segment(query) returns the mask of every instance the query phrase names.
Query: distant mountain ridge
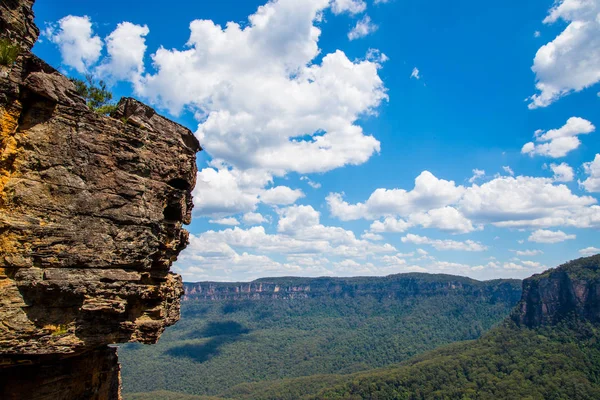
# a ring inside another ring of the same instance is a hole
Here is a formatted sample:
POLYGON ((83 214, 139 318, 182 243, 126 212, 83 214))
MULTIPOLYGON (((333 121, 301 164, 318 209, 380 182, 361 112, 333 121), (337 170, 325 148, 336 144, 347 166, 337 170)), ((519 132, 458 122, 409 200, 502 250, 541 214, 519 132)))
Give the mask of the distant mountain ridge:
POLYGON ((486 281, 479 281, 465 277, 442 274, 409 273, 391 275, 383 277, 352 277, 348 278, 330 277, 304 278, 292 277, 270 278, 263 278, 250 282, 210 282, 184 283, 185 294, 182 300, 254 300, 267 298, 276 299, 294 299, 324 296, 339 297, 351 297, 368 295, 378 297, 399 298, 409 296, 428 296, 448 293, 490 298, 493 302, 499 300, 516 303, 520 299, 521 293, 521 281, 514 279, 502 279, 486 281))

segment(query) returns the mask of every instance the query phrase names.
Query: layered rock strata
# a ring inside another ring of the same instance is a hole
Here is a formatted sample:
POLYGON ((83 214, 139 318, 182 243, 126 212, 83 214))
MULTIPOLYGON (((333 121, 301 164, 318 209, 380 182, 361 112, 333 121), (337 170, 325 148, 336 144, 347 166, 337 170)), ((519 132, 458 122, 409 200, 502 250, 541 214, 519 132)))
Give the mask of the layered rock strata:
POLYGON ((188 241, 188 233, 181 226, 191 221, 192 197, 197 171, 195 155, 201 149, 198 141, 188 129, 159 115, 151 108, 131 98, 122 99, 112 116, 100 115, 90 110, 70 80, 29 52, 39 33, 33 22, 32 0, 3 0, 0 6, 0 37, 7 38, 21 47, 22 51, 14 63, 0 67, 0 366, 0 398, 56 399, 61 398, 118 398, 118 367, 115 351, 105 345, 132 341, 154 343, 165 328, 179 320, 179 297, 184 293, 181 278, 168 270, 188 241), (61 370, 77 370, 81 384, 68 384, 69 378, 57 376, 61 370), (61 388, 67 388, 67 397, 56 397, 61 388), (17 379, 24 374, 33 378, 29 380, 17 379), (26 392, 33 387, 38 395, 26 392))
POLYGON ((523 281, 523 293, 522 298, 512 315, 513 320, 521 325, 533 328, 548 325, 553 325, 567 319, 576 320, 584 320, 595 323, 600 322, 600 255, 596 255, 571 261, 558 267, 533 276, 523 281))

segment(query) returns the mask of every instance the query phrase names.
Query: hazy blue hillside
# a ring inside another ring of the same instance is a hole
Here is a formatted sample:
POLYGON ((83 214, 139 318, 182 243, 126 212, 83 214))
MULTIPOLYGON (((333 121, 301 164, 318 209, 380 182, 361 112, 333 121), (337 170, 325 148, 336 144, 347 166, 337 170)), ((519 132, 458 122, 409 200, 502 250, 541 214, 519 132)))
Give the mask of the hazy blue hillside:
POLYGON ((521 296, 521 282, 516 280, 480 282, 466 278, 443 275, 405 274, 381 278, 289 278, 263 279, 250 283, 205 283, 187 284, 180 322, 166 331, 156 346, 132 344, 121 347, 119 354, 123 369, 124 393, 164 390, 172 392, 131 398, 179 398, 175 392, 199 395, 219 395, 238 384, 329 373, 346 374, 394 364, 444 344, 476 338, 506 317, 521 296))

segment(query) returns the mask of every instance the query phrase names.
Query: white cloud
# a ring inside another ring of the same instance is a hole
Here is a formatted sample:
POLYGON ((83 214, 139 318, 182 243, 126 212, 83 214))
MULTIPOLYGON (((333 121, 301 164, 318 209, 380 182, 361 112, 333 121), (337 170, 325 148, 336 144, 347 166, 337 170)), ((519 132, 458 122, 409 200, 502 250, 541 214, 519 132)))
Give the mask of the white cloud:
POLYGON ((374 191, 365 203, 349 204, 343 200, 342 194, 336 193, 329 194, 326 199, 332 214, 343 221, 356 220, 361 218, 374 220, 382 217, 395 215, 406 216, 419 211, 426 211, 447 206, 459 200, 464 192, 464 187, 455 185, 454 181, 448 181, 437 178, 428 171, 423 171, 415 180, 415 186, 410 192, 403 189, 385 189, 381 188, 374 191))
POLYGON ((572 168, 568 164, 564 162, 560 164, 550 164, 550 168, 553 172, 554 175, 553 180, 556 182, 570 182, 574 180, 574 172, 572 168))
POLYGON ((414 67, 411 73, 411 78, 419 80, 421 78, 420 76, 420 72, 418 68, 416 67, 414 67))
POLYGON ((442 208, 433 209, 426 212, 415 213, 410 215, 409 220, 412 225, 419 225, 425 228, 435 228, 444 231, 454 233, 467 233, 476 230, 471 221, 464 216, 455 208, 447 206, 442 208))
POLYGON ((600 248, 592 247, 589 247, 579 250, 579 253, 584 256, 590 256, 598 254, 600 254, 600 248))
POLYGON ((473 176, 469 179, 469 183, 473 183, 477 180, 483 178, 485 175, 485 171, 483 170, 477 169, 473 169, 473 176))
POLYGON ((361 237, 362 239, 375 241, 380 241, 384 240, 384 237, 381 235, 370 232, 366 232, 361 235, 361 237))
POLYGON ((334 14, 340 14, 346 12, 352 14, 356 14, 361 13, 365 11, 367 6, 363 0, 333 0, 331 4, 331 9, 334 14))
POLYGON ((235 226, 239 225, 239 221, 235 218, 231 217, 227 218, 225 218, 214 220, 209 220, 210 223, 215 224, 226 225, 231 226, 235 226))
POLYGON ((370 17, 366 14, 361 20, 357 21, 356 25, 351 29, 347 36, 348 36, 349 40, 353 40, 361 38, 366 36, 374 32, 378 29, 378 26, 372 23, 370 17))
POLYGON ((393 233, 404 232, 414 225, 401 219, 397 219, 392 217, 388 217, 381 221, 375 221, 371 224, 370 228, 372 232, 395 232, 393 233))
POLYGON ((259 201, 259 195, 265 185, 272 181, 271 176, 263 171, 257 170, 249 170, 243 171, 227 168, 221 165, 214 168, 210 167, 202 169, 198 174, 197 181, 194 191, 194 213, 198 215, 206 215, 221 216, 254 211, 259 201))
POLYGON ((265 4, 249 17, 249 24, 243 27, 233 21, 222 27, 209 20, 195 20, 190 25, 191 34, 185 50, 160 48, 152 57, 155 73, 145 74, 135 87, 138 94, 176 114, 185 108, 195 112, 200 124, 196 133, 201 143, 214 160, 241 170, 262 169, 278 177, 290 172, 306 173, 327 171, 347 165, 361 165, 380 149, 380 143, 372 136, 368 135, 355 123, 361 116, 371 114, 387 97, 386 90, 378 74, 381 60, 366 59, 351 61, 339 50, 315 60, 320 54, 318 43, 321 31, 316 25, 323 10, 329 6, 329 0, 281 0, 265 4))
POLYGON ((306 176, 302 176, 299 180, 306 181, 308 185, 312 187, 313 189, 317 189, 321 188, 322 185, 320 183, 313 181, 309 178, 306 176))
MULTIPOLYGON (((279 218, 276 234, 268 234, 262 225, 244 229, 238 227, 217 231, 209 231, 196 235, 190 235, 190 246, 180 255, 176 270, 197 276, 204 274, 213 277, 226 277, 234 274, 237 278, 280 275, 329 275, 343 273, 335 268, 344 265, 349 268, 351 263, 380 255, 398 253, 394 247, 386 243, 374 243, 370 241, 356 238, 353 232, 339 227, 321 225, 320 214, 310 206, 293 206, 278 210, 279 218), (283 263, 276 261, 271 257, 286 255, 289 262, 283 263), (309 258, 318 261, 312 265, 301 261, 309 258), (260 262, 265 262, 264 268, 260 262)), ((375 274, 382 274, 377 268, 371 267, 375 274)), ((352 270, 348 269, 345 273, 355 275, 352 270)))
POLYGON ((569 152, 578 148, 581 143, 577 135, 588 134, 596 130, 590 121, 577 117, 571 117, 563 127, 545 132, 541 130, 536 131, 535 135, 537 144, 530 142, 523 146, 521 152, 530 156, 539 155, 555 158, 563 157, 569 152))
POLYGON ((518 227, 522 228, 545 227, 565 225, 580 227, 588 227, 600 224, 600 209, 596 206, 591 206, 597 202, 594 198, 586 196, 578 196, 572 193, 567 186, 553 184, 551 179, 519 176, 517 177, 499 177, 480 186, 474 185, 466 190, 465 194, 458 204, 458 208, 466 217, 481 223, 490 223, 502 227, 518 227))
POLYGON ((545 107, 562 97, 572 92, 580 91, 597 83, 600 79, 600 2, 596 0, 557 0, 549 11, 549 15, 544 20, 544 24, 551 24, 561 19, 569 25, 552 41, 543 46, 538 50, 533 63, 532 69, 536 75, 536 87, 539 93, 532 96, 529 108, 545 107))
POLYGON ((539 255, 544 253, 540 250, 510 250, 515 252, 517 256, 527 256, 527 257, 539 255))
POLYGON ((514 172, 510 166, 503 166, 502 169, 511 176, 514 176, 514 172))
POLYGON ((600 227, 600 206, 596 206, 597 200, 590 196, 576 196, 565 184, 558 184, 548 178, 517 176, 499 176, 480 185, 474 184, 469 187, 457 186, 454 182, 440 179, 425 171, 416 178, 414 190, 408 191, 401 189, 376 189, 364 203, 350 204, 343 199, 343 194, 335 193, 329 194, 326 199, 332 215, 344 221, 362 219, 376 221, 371 225, 372 232, 403 232, 413 226, 428 226, 456 233, 464 233, 480 229, 486 224, 492 224, 499 227, 539 229, 557 226, 569 226, 581 228, 600 227))
POLYGON ((249 212, 244 214, 242 220, 247 224, 254 225, 263 223, 267 221, 262 214, 253 212, 249 212))
POLYGON ((57 45, 60 51, 63 64, 73 68, 81 73, 87 72, 89 67, 95 63, 100 57, 103 46, 102 40, 97 36, 93 34, 92 23, 88 16, 81 17, 69 15, 63 18, 55 25, 51 25, 45 30, 44 34, 49 40, 57 45))
POLYGON ((425 244, 433 246, 436 250, 457 250, 473 252, 478 252, 487 250, 487 246, 481 244, 481 243, 470 240, 465 241, 443 240, 435 240, 427 237, 411 234, 409 234, 401 238, 402 243, 411 243, 419 245, 425 244))
POLYGON ((147 47, 145 43, 145 36, 150 32, 146 25, 136 25, 129 22, 121 22, 117 27, 105 40, 108 56, 96 69, 98 75, 110 80, 126 80, 137 81, 144 71, 144 56, 147 47))
POLYGON ((526 260, 522 260, 521 263, 526 266, 532 268, 538 268, 542 266, 543 265, 539 262, 530 261, 526 260))
POLYGON ((594 160, 583 165, 585 172, 588 176, 588 178, 579 183, 586 191, 591 192, 600 192, 600 154, 596 154, 594 160))
POLYGON ((260 198, 263 203, 271 205, 287 205, 295 203, 298 199, 304 197, 304 193, 299 189, 292 189, 286 186, 278 186, 264 191, 260 194, 260 198))
POLYGON ((541 32, 539 31, 535 31, 534 33, 534 37, 537 38, 539 38, 541 36, 541 32))
POLYGON ((531 234, 528 239, 530 242, 543 243, 558 243, 563 241, 576 239, 576 235, 572 234, 571 235, 567 234, 562 231, 537 230, 531 234))

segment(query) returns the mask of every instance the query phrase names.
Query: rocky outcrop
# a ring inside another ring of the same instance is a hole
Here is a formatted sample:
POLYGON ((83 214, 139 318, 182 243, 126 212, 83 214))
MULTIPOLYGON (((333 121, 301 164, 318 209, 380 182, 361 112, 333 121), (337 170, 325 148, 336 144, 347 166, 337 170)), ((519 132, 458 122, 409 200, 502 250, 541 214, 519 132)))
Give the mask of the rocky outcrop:
POLYGON ((523 283, 523 293, 522 298, 512 315, 512 319, 520 325, 532 328, 547 325, 552 325, 568 318, 582 319, 595 323, 600 322, 600 255, 578 259, 527 279, 523 283))
POLYGON ((39 32, 33 23, 32 0, 8 1, 0 4, 0 35, 18 41, 24 48, 14 65, 0 66, 0 366, 0 398, 110 398, 97 393, 107 393, 116 383, 102 380, 119 377, 114 350, 105 348, 107 344, 132 341, 154 343, 165 328, 179 320, 179 297, 183 294, 181 278, 169 272, 172 263, 188 241, 188 234, 181 226, 190 222, 192 205, 191 191, 194 187, 197 169, 195 155, 200 149, 199 143, 188 129, 159 115, 149 107, 131 98, 124 98, 110 117, 97 114, 89 109, 68 79, 29 52, 39 32), (75 392, 86 385, 67 385, 70 397, 30 397, 18 387, 20 380, 6 378, 19 375, 18 368, 38 380, 39 393, 59 392, 66 380, 52 374, 61 370, 47 365, 76 365, 82 382, 92 378, 97 391, 94 396, 75 392))
POLYGON ((26 51, 31 49, 38 38, 39 30, 34 23, 34 16, 32 8, 35 0, 2 0, 0 3, 0 37, 4 37, 9 39, 22 47, 26 51))
POLYGON ((482 282, 463 277, 447 275, 437 275, 414 273, 377 277, 335 278, 324 277, 320 278, 262 278, 252 282, 244 283, 208 282, 184 283, 185 290, 184 301, 191 300, 217 301, 227 300, 294 299, 324 297, 347 297, 370 296, 378 298, 395 298, 400 299, 412 296, 432 296, 460 294, 471 297, 487 299, 492 302, 503 302, 516 305, 521 295, 521 280, 498 280, 482 282))

